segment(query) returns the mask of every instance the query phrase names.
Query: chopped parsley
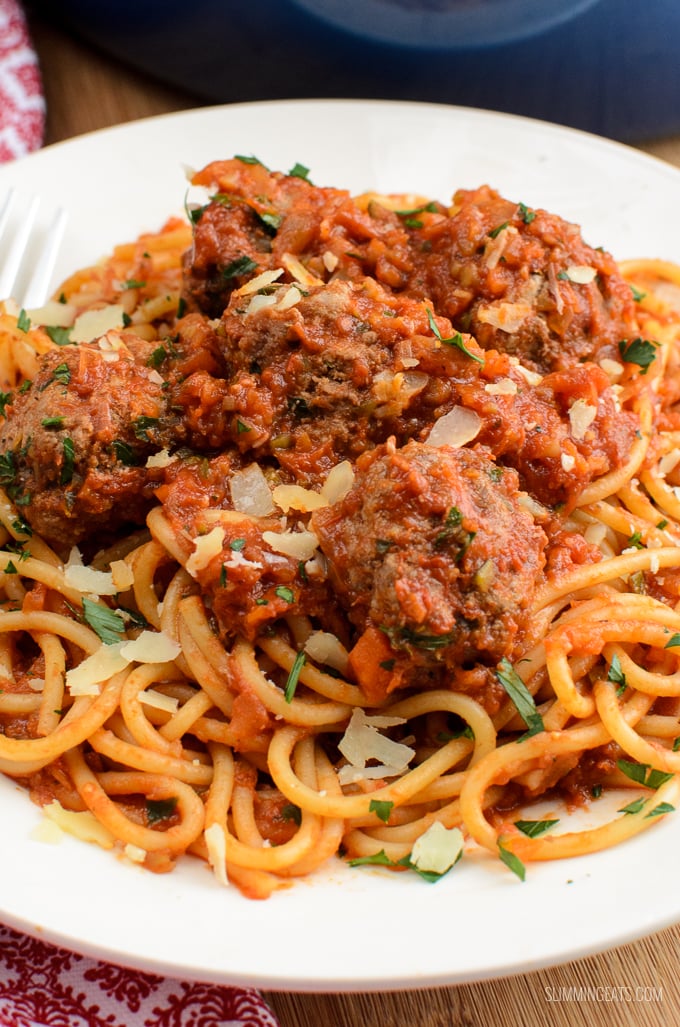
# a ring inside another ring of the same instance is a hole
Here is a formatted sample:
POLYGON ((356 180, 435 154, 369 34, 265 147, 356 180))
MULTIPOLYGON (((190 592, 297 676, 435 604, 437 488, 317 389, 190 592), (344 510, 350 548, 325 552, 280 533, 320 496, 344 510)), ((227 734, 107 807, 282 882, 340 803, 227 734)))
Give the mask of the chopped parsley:
POLYGON ((640 302, 646 297, 647 293, 638 289, 632 284, 630 284, 630 288, 635 302, 640 302))
POLYGON ((16 468, 14 452, 9 450, 0 454, 0 485, 9 485, 14 482, 16 475, 16 468))
POLYGON ((6 406, 13 404, 13 398, 12 394, 0 391, 0 416, 6 417, 6 406))
POLYGON ((488 234, 490 238, 494 239, 504 230, 509 226, 509 222, 505 221, 494 228, 488 234))
POLYGON ((287 586, 280 585, 276 587, 274 591, 276 596, 282 599, 289 604, 293 603, 295 598, 293 590, 287 586))
POLYGON ((68 385, 71 380, 71 373, 70 369, 66 363, 61 363, 54 370, 51 381, 56 381, 64 385, 68 385))
POLYGON ((75 463, 75 449, 73 441, 70 437, 65 437, 62 442, 62 447, 63 461, 59 480, 61 485, 69 484, 73 478, 75 463))
POLYGON ((239 552, 243 550, 246 544, 246 538, 235 538, 230 541, 229 546, 232 551, 239 552))
POLYGON ((49 430, 62 428, 64 424, 64 417, 60 416, 55 416, 42 419, 41 423, 42 427, 49 430))
POLYGON ((123 616, 107 607, 94 602, 84 596, 83 601, 83 616, 85 621, 95 632, 104 644, 114 644, 120 641, 125 628, 123 616))
POLYGON ((527 738, 544 730, 542 718, 536 707, 533 697, 520 677, 514 669, 508 659, 503 657, 496 672, 499 681, 515 706, 521 718, 529 729, 522 737, 527 738))
POLYGON ((502 839, 498 839, 498 849, 499 855, 502 861, 521 881, 525 881, 526 875, 526 868, 520 859, 512 852, 504 846, 502 839))
POLYGON ((130 445, 122 440, 115 439, 112 443, 113 448, 117 459, 127 466, 135 466, 139 464, 139 459, 137 455, 130 445))
POLYGON ((121 289, 126 290, 141 288, 145 287, 148 283, 144 280, 140 280, 132 278, 121 282, 121 289))
POLYGON ((674 633, 670 639, 663 648, 671 648, 675 647, 680 646, 680 633, 674 633))
POLYGON ((222 269, 222 278, 228 279, 248 274, 256 269, 258 264, 247 255, 243 255, 233 260, 222 269))
POLYGON ((619 350, 624 361, 638 365, 641 369, 641 374, 646 374, 650 366, 656 358, 658 346, 658 344, 642 338, 638 337, 631 341, 623 340, 619 342, 619 350))
POLYGON ((465 345, 462 335, 458 332, 453 336, 448 338, 443 337, 435 321, 431 310, 427 308, 427 314, 429 325, 433 333, 442 345, 452 346, 457 348, 466 355, 480 364, 484 363, 484 358, 471 352, 465 345))
POLYGON ((168 819, 173 815, 176 809, 178 800, 175 796, 158 800, 146 799, 146 807, 147 823, 150 825, 155 824, 168 819))
POLYGON ((607 680, 618 685, 617 696, 621 696, 627 687, 625 673, 623 672, 618 654, 614 653, 607 676, 607 680))
POLYGON ((61 346, 69 345, 72 328, 68 328, 55 326, 45 326, 45 332, 56 345, 61 346))
POLYGON ((387 823, 394 805, 392 801, 371 800, 369 806, 369 812, 375 813, 378 818, 385 823, 387 823))
POLYGON ((538 837, 549 830, 560 821, 557 819, 533 820, 520 820, 514 822, 515 826, 524 834, 528 837, 533 838, 538 837))
POLYGON ((520 202, 518 205, 518 213, 521 219, 525 224, 529 224, 535 219, 536 215, 535 211, 530 210, 524 203, 520 202))
POLYGON ((296 804, 288 803, 281 808, 281 815, 283 820, 287 822, 292 822, 299 826, 301 824, 302 816, 302 811, 296 804))
POLYGON ((674 775, 671 773, 665 772, 652 768, 647 764, 642 764, 621 759, 617 760, 617 766, 625 775, 638 784, 651 789, 657 789, 663 784, 671 779, 674 775))
POLYGON ((158 418, 145 415, 142 415, 133 422, 134 435, 139 439, 143 441, 151 441, 148 432, 158 426, 159 422, 158 418))
POLYGON ((19 313, 17 320, 17 328, 21 331, 26 333, 30 330, 31 326, 31 321, 25 309, 22 308, 19 313))
POLYGON ((306 655, 304 650, 300 650, 296 655, 295 659, 292 666, 287 679, 284 692, 284 698, 287 703, 291 702, 295 694, 302 669, 306 661, 306 655))
POLYGON ((308 177, 310 169, 304 165, 298 162, 296 162, 288 173, 289 177, 296 177, 304 180, 309 181, 308 177))

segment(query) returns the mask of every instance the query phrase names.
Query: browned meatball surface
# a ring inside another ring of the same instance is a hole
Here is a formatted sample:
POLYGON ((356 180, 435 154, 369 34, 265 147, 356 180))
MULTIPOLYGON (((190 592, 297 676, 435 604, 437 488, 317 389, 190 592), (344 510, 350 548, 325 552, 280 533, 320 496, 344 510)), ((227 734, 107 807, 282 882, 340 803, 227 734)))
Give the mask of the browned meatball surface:
POLYGON ((329 564, 332 585, 358 628, 381 633, 389 640, 393 656, 408 655, 408 673, 418 674, 419 668, 453 671, 470 661, 493 664, 514 651, 544 558, 545 535, 520 503, 515 472, 498 468, 483 448, 435 447, 412 442, 400 450, 391 444, 365 458, 352 489, 341 502, 313 513, 313 526, 329 564))

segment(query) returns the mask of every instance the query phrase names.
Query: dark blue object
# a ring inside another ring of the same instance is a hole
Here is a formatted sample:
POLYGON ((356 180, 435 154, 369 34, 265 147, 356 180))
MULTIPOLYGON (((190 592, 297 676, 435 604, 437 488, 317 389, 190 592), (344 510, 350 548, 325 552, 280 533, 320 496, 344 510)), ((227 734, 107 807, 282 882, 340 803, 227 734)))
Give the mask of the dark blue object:
MULTIPOLYGON (((573 0, 572 5, 553 0, 280 0, 99 0, 59 0, 59 22, 124 61, 164 81, 185 88, 202 101, 223 102, 302 97, 383 98, 432 101, 499 110, 548 120, 631 142, 680 131, 680 0, 573 0), (444 32, 445 14, 453 18, 458 5, 467 8, 468 24, 456 33, 444 32), (376 21, 364 21, 374 10, 376 21), (515 6, 514 20, 507 14, 515 6)), ((55 19, 54 4, 46 0, 43 13, 55 19)))

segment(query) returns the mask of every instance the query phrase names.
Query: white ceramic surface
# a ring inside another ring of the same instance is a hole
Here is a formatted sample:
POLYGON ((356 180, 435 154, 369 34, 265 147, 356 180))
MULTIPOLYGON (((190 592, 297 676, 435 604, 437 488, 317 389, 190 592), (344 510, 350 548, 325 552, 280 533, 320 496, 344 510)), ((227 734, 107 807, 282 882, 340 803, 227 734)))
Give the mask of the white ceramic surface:
MULTIPOLYGON (((205 866, 188 858, 170 875, 156 876, 72 838, 51 846, 30 837, 41 815, 15 783, 1 778, 0 917, 9 924, 88 954, 174 976, 295 990, 353 990, 409 988, 467 981, 528 970, 592 953, 654 931, 680 919, 677 866, 680 826, 677 813, 620 848, 575 860, 529 867, 523 884, 497 860, 472 852, 435 886, 410 875, 369 868, 350 870, 339 862, 263 902, 246 901, 235 888, 221 889, 205 866)), ((297 160, 310 167, 313 182, 355 190, 411 191, 446 200, 456 188, 489 183, 510 198, 552 210, 582 225, 586 239, 621 258, 643 256, 680 260, 680 244, 673 225, 680 207, 680 172, 638 152, 582 133, 510 116, 450 107, 378 102, 302 101, 213 108, 164 116, 81 137, 0 168, 0 196, 12 185, 24 196, 37 191, 44 197, 42 218, 57 204, 65 205, 71 218, 55 281, 143 231, 157 229, 169 214, 182 212, 186 184, 185 169, 238 153, 256 155, 270 167, 288 170, 297 160)))

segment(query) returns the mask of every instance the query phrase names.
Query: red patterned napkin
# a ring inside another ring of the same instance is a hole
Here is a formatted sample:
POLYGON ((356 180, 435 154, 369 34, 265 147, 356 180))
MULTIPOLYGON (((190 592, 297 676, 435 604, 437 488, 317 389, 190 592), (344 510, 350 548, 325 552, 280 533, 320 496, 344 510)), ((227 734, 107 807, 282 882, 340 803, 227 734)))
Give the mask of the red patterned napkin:
POLYGON ((32 47, 23 11, 16 0, 0 0, 0 164, 23 156, 42 145, 45 123, 45 104, 37 57, 32 47))
POLYGON ((279 1027, 278 1021, 257 991, 178 980, 122 968, 81 956, 20 934, 0 924, 0 1027, 279 1027))

